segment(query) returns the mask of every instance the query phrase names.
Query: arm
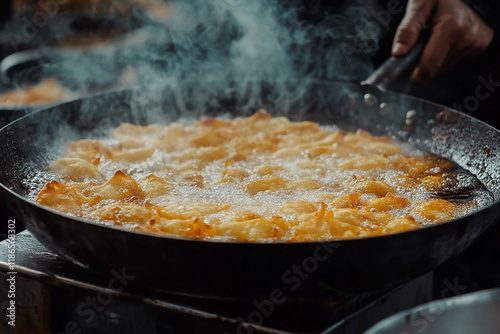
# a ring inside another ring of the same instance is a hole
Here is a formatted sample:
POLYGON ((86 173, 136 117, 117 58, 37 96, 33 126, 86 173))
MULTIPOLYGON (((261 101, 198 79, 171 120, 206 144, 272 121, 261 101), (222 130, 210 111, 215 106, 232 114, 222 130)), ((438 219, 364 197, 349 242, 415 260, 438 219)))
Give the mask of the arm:
POLYGON ((428 24, 431 28, 431 36, 425 48, 421 59, 411 76, 411 80, 420 83, 425 83, 465 58, 479 57, 489 46, 493 40, 494 30, 470 7, 461 0, 409 0, 405 16, 397 30, 392 49, 392 55, 404 55, 415 43, 421 30, 428 24))

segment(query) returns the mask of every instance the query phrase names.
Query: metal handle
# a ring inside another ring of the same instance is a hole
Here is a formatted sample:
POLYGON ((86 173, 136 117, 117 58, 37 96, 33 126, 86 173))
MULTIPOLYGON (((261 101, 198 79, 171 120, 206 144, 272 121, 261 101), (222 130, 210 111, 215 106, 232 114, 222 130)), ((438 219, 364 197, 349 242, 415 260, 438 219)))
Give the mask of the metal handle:
POLYGON ((404 73, 417 65, 420 59, 426 44, 430 36, 430 31, 426 28, 421 33, 414 47, 404 55, 400 56, 392 56, 387 60, 367 78, 360 83, 363 85, 369 85, 374 86, 383 92, 387 91, 391 85, 393 83, 404 73))

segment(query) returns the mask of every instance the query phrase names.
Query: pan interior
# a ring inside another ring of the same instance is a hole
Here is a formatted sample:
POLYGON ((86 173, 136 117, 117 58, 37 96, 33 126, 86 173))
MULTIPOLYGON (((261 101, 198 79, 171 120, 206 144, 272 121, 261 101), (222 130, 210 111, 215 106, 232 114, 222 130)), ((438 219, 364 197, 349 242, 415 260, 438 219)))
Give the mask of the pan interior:
POLYGON ((477 176, 489 191, 484 196, 493 196, 496 202, 500 196, 500 159, 498 155, 500 136, 498 131, 479 121, 463 114, 426 101, 391 93, 384 94, 368 91, 365 87, 336 82, 265 82, 253 83, 243 88, 241 83, 228 82, 226 86, 213 91, 206 89, 211 85, 191 83, 181 87, 172 85, 164 88, 156 99, 146 98, 141 90, 130 90, 105 94, 60 105, 31 114, 0 130, 0 150, 5 158, 1 161, 2 185, 25 197, 54 177, 42 171, 47 164, 59 158, 66 149, 68 142, 86 138, 105 138, 111 129, 125 122, 143 125, 154 123, 167 124, 180 118, 197 118, 201 116, 249 116, 262 107, 274 115, 286 116, 293 120, 308 120, 327 125, 333 124, 346 131, 354 131, 361 128, 375 135, 389 135, 401 143, 452 160, 465 170, 477 176))

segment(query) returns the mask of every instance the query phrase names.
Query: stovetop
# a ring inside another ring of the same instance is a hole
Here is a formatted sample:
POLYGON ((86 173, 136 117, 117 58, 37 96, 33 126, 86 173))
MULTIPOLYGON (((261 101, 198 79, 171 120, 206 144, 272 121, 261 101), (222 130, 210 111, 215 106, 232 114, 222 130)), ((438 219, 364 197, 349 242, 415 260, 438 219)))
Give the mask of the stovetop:
POLYGON ((182 296, 164 292, 155 292, 129 283, 126 272, 117 272, 113 281, 91 273, 61 258, 45 248, 27 230, 17 234, 15 240, 15 256, 9 263, 9 239, 0 242, 0 291, 5 296, 12 287, 9 282, 15 281, 15 298, 2 299, 0 313, 4 330, 14 330, 4 319, 9 319, 5 313, 11 299, 15 302, 16 333, 121 333, 125 334, 146 333, 293 333, 357 334, 361 333, 376 322, 394 313, 432 300, 433 273, 429 273, 406 284, 387 290, 353 296, 340 296, 314 300, 298 299, 287 299, 282 303, 274 304, 265 299, 243 300, 219 300, 190 296, 182 296))

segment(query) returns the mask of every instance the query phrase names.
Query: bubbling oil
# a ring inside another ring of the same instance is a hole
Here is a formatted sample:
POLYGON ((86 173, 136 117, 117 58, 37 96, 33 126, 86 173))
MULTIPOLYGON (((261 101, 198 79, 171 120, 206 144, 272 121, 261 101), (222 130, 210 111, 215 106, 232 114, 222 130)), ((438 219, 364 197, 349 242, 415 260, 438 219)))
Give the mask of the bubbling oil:
MULTIPOLYGON (((411 217, 422 227, 436 223, 415 207, 433 199, 443 199, 453 204, 453 218, 469 214, 491 203, 494 197, 476 177, 449 161, 385 137, 374 137, 365 132, 346 133, 334 126, 314 126, 308 123, 295 123, 265 116, 262 120, 249 118, 232 120, 227 117, 206 121, 182 119, 167 126, 129 127, 115 129, 109 138, 99 140, 101 145, 112 152, 143 149, 154 150, 147 158, 127 160, 114 159, 114 154, 98 156, 96 167, 102 178, 98 180, 85 178, 85 182, 104 183, 120 171, 133 178, 139 183, 152 174, 168 182, 172 187, 163 194, 146 199, 147 205, 173 212, 189 211, 193 205, 225 205, 232 212, 251 212, 257 217, 273 220, 278 216, 289 222, 300 220, 302 216, 293 210, 282 210, 296 203, 311 203, 313 207, 308 213, 321 210, 330 211, 346 208, 355 209, 392 220, 401 217, 411 217), (369 208, 366 203, 386 195, 408 204, 385 209, 369 208), (359 193, 358 202, 339 204, 334 200, 359 193), (199 153, 214 147, 222 149, 221 158, 199 153), (376 186, 387 190, 370 189, 371 180, 376 180, 376 186)), ((71 177, 56 176, 53 172, 43 171, 30 182, 30 198, 35 201, 43 184, 49 180, 68 181, 71 177)), ((230 223, 233 218, 226 209, 207 212, 199 217, 210 227, 230 223)), ((94 205, 84 205, 80 216, 96 221, 95 210, 112 204, 114 200, 105 199, 94 205)), ((129 222, 125 226, 135 228, 139 226, 127 212, 121 212, 117 220, 129 222)), ((380 228, 380 221, 368 221, 359 222, 360 227, 372 231, 380 228)), ((215 235, 214 239, 226 239, 227 235, 215 235)), ((293 236, 285 236, 281 240, 293 240, 293 236)), ((293 222, 291 231, 301 224, 293 222)))

